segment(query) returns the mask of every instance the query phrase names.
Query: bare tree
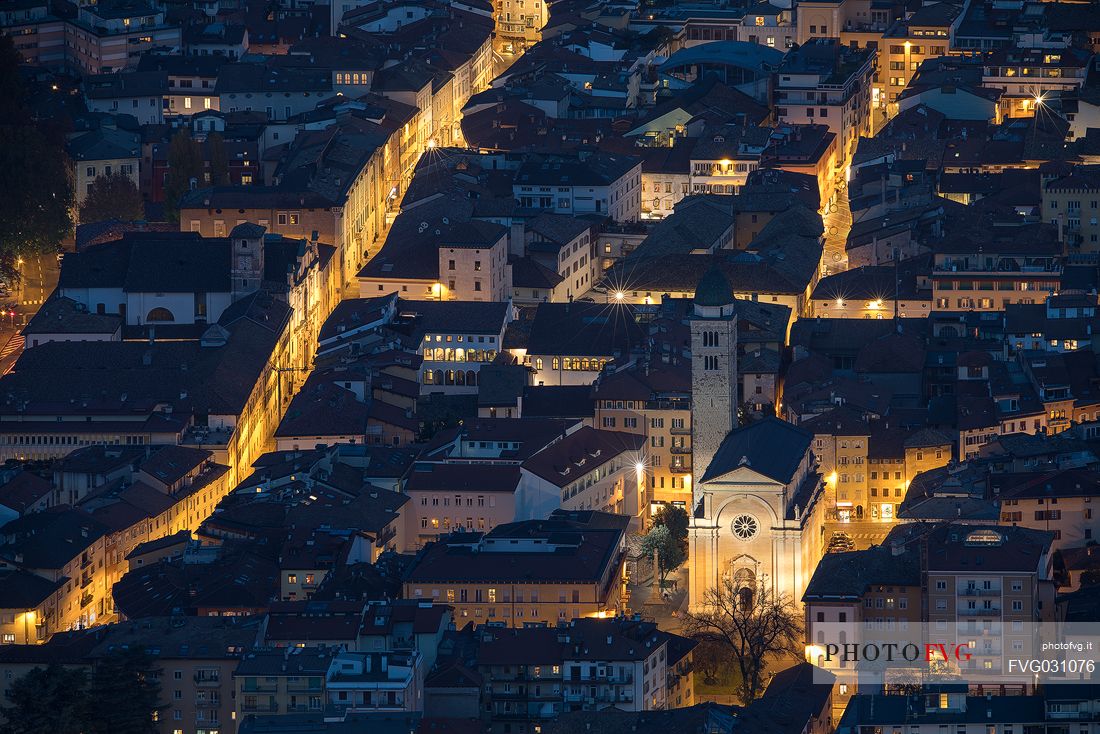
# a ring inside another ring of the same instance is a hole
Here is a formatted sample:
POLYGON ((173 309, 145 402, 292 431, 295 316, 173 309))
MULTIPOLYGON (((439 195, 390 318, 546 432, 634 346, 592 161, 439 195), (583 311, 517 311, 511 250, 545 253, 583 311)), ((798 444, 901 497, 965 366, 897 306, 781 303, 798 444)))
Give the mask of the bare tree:
POLYGON ((737 693, 742 702, 747 704, 756 698, 764 688, 764 674, 769 658, 799 654, 802 640, 802 617, 789 595, 774 593, 762 576, 755 587, 748 587, 726 578, 719 586, 708 590, 700 608, 685 614, 684 628, 686 633, 698 640, 712 642, 728 653, 737 664, 741 677, 737 693))

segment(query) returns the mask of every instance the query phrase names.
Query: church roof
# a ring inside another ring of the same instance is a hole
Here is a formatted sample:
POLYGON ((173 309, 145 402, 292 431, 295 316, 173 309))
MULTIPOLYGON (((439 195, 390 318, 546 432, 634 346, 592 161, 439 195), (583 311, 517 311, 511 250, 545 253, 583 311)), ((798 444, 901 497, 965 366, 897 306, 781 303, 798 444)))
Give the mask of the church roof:
POLYGON ((706 482, 730 472, 743 465, 771 479, 786 484, 791 481, 810 445, 813 435, 794 425, 773 417, 769 417, 728 433, 706 470, 701 481, 706 482))
POLYGON ((712 266, 701 278, 695 290, 694 299, 695 304, 708 307, 717 307, 733 303, 734 299, 732 286, 723 271, 718 266, 712 266))

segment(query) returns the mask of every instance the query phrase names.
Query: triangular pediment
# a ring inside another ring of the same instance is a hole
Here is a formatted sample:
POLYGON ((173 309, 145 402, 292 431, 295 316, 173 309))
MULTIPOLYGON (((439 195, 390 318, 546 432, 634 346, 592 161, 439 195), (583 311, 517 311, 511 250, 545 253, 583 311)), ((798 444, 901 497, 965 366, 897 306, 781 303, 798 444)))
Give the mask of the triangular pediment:
POLYGON ((710 489, 720 489, 721 484, 758 484, 775 485, 783 483, 757 471, 747 464, 742 464, 732 470, 711 478, 703 482, 703 486, 710 489))

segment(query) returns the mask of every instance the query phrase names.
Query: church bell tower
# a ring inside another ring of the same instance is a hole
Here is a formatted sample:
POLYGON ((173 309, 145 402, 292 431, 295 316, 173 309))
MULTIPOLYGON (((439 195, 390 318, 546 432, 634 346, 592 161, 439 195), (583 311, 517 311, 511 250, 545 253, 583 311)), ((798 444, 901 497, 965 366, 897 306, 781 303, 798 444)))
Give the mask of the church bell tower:
POLYGON ((693 507, 700 501, 699 482, 726 436, 738 425, 737 323, 735 301, 730 283, 716 264, 703 277, 696 288, 691 319, 692 387, 692 453, 693 507))

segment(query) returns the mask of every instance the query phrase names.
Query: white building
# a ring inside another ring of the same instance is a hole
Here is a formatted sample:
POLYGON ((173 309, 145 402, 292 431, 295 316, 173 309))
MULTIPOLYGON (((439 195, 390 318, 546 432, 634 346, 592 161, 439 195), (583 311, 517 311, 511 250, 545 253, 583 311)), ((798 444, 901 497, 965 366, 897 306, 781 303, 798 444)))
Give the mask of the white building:
POLYGON ((527 459, 520 466, 521 476, 516 495, 516 519, 539 519, 557 509, 574 510, 596 510, 630 517, 632 529, 641 530, 648 516, 649 503, 646 498, 644 451, 645 437, 638 434, 599 430, 586 426, 564 437, 527 459))
POLYGON ((518 169, 513 185, 513 192, 521 207, 551 211, 555 213, 576 215, 593 214, 608 216, 618 222, 631 222, 639 220, 641 208, 641 160, 632 157, 595 153, 577 157, 545 159, 530 156, 518 169))

